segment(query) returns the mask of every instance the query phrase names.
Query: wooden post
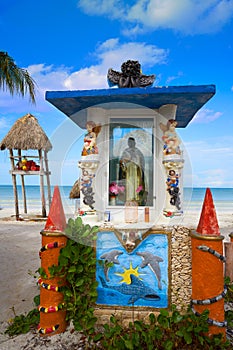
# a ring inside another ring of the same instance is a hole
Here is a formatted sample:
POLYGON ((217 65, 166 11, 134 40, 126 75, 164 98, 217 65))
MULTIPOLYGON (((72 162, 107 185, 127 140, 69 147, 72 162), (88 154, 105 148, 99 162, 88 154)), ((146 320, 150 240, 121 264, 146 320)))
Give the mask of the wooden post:
MULTIPOLYGON (((14 195, 15 205, 15 212, 16 220, 20 219, 19 218, 19 212, 18 199, 17 184, 16 179, 16 175, 12 173, 12 179, 14 195)), ((14 171, 14 157, 13 150, 11 149, 9 149, 11 165, 12 171, 14 171)))
POLYGON ((66 226, 66 221, 59 190, 57 186, 55 188, 50 210, 44 230, 40 232, 42 236, 42 247, 40 251, 41 265, 46 274, 46 278, 40 277, 38 281, 40 288, 40 304, 39 308, 40 314, 40 323, 38 327, 39 334, 43 336, 48 335, 52 335, 64 332, 66 329, 66 311, 64 307, 64 297, 59 288, 66 283, 65 278, 57 277, 51 277, 49 267, 57 265, 60 252, 60 249, 66 245, 67 239, 63 233, 66 226))
POLYGON ((226 292, 224 289, 223 266, 224 257, 223 256, 223 242, 224 237, 220 235, 216 214, 211 192, 207 188, 200 219, 196 232, 191 232, 192 254, 192 310, 198 315, 208 308, 209 312, 209 318, 208 322, 210 325, 208 335, 221 334, 225 337, 225 331, 224 298, 226 292))
POLYGON ((27 214, 27 208, 26 195, 25 186, 24 179, 24 175, 21 175, 21 181, 22 189, 22 193, 24 208, 24 213, 27 214))
MULTIPOLYGON (((27 211, 27 207, 26 196, 25 186, 24 179, 24 175, 21 175, 21 181, 22 191, 22 195, 24 208, 24 212, 26 215, 27 211)), ((22 158, 21 153, 21 149, 18 149, 19 162, 20 161, 21 163, 22 158)))
MULTIPOLYGON (((26 215, 27 211, 27 207, 26 196, 25 186, 24 179, 24 175, 21 175, 21 181, 22 191, 22 195, 24 208, 24 212, 26 215)), ((19 162, 20 161, 22 160, 21 153, 21 149, 18 149, 19 162)))
POLYGON ((38 150, 40 163, 40 190, 41 194, 42 210, 42 217, 46 217, 46 206, 44 190, 44 172, 43 161, 42 150, 38 150))
POLYGON ((45 167, 46 174, 47 184, 48 200, 49 204, 49 209, 51 205, 51 193, 50 178, 49 168, 48 163, 47 153, 48 152, 44 151, 44 155, 45 167))

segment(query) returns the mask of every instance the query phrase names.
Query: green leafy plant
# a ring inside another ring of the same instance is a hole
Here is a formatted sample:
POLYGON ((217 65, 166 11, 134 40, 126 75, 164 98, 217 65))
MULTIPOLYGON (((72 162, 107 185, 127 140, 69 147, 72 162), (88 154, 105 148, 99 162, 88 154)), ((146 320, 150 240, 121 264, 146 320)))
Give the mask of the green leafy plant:
POLYGON ((231 281, 230 277, 226 277, 225 280, 225 285, 227 288, 227 293, 225 297, 225 301, 228 302, 229 302, 233 303, 233 281, 231 281))
POLYGON ((67 321, 72 320, 75 328, 75 330, 84 332, 90 334, 94 331, 94 327, 97 319, 94 315, 94 307, 97 297, 97 288, 98 284, 95 279, 96 261, 94 247, 94 242, 97 238, 98 226, 91 227, 89 224, 83 224, 82 219, 79 217, 74 220, 69 218, 68 224, 64 233, 70 238, 67 242, 67 245, 62 249, 60 253, 58 266, 51 266, 49 269, 51 276, 65 276, 67 284, 62 289, 64 296, 64 300, 66 304, 67 314, 67 321))
MULTIPOLYGON (((28 332, 37 326, 39 322, 39 312, 37 308, 35 308, 29 312, 25 315, 21 314, 22 315, 15 315, 14 319, 13 320, 9 322, 9 326, 5 332, 7 334, 10 336, 29 333, 28 332)), ((35 306, 39 306, 39 296, 36 296, 34 299, 35 306)), ((14 313, 14 308, 13 311, 14 313)))
POLYGON ((171 313, 166 310, 161 310, 157 317, 153 314, 150 314, 148 323, 141 321, 137 321, 130 323, 128 327, 122 327, 120 321, 112 316, 110 320, 111 324, 105 324, 102 334, 98 333, 93 337, 94 342, 95 340, 96 348, 93 344, 92 349, 98 349, 121 350, 125 349, 134 350, 139 349, 158 350, 162 349, 167 350, 179 349, 180 350, 192 349, 199 350, 218 350, 225 349, 229 350, 232 348, 229 342, 225 342, 220 334, 211 338, 204 335, 208 330, 208 325, 207 321, 208 315, 208 311, 206 311, 199 317, 195 316, 189 308, 186 313, 182 315, 173 305, 171 313))
MULTIPOLYGON (((226 303, 230 303, 233 304, 233 281, 231 281, 230 277, 226 277, 225 280, 225 285, 227 288, 227 293, 225 297, 225 299, 226 303)), ((228 328, 233 329, 233 310, 228 309, 225 313, 225 318, 227 322, 228 326, 228 328)))

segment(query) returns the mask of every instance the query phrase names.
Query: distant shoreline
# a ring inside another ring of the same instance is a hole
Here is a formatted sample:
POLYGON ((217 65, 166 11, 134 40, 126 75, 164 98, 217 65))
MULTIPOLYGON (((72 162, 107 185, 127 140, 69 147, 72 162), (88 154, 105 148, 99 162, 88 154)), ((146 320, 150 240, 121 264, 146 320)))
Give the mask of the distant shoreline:
MULTIPOLYGON (((206 188, 196 188, 186 187, 184 190, 183 208, 184 214, 181 221, 185 223, 185 225, 189 227, 193 224, 195 226, 198 222, 204 199, 206 188)), ((213 188, 211 190, 217 215, 219 217, 224 217, 220 221, 222 227, 233 226, 233 188, 213 188)), ((14 221, 15 209, 13 190, 13 185, 0 185, 0 219, 7 218, 11 221, 14 221)), ((29 216, 40 216, 42 209, 40 193, 40 185, 26 185, 27 208, 29 216)), ((72 186, 59 186, 64 211, 67 217, 74 217, 77 204, 75 199, 70 199, 69 196, 72 186)), ((21 186, 19 184, 18 189, 19 212, 22 217, 24 214, 21 186)), ((48 200, 46 196, 46 204, 47 216, 49 211, 48 200)), ((51 195, 53 195, 53 190, 54 186, 51 186, 51 195)), ((47 189, 45 186, 45 192, 47 197, 47 189)), ((170 222, 172 226, 172 221, 170 221, 170 222)))

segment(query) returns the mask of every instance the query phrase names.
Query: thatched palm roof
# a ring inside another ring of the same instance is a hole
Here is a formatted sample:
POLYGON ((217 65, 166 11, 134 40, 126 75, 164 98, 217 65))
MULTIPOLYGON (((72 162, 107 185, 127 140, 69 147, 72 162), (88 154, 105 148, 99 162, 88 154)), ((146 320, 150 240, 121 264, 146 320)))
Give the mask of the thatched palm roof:
POLYGON ((78 179, 74 184, 70 192, 69 197, 71 199, 80 198, 80 179, 78 179))
POLYGON ((48 138, 43 130, 40 126, 36 118, 32 114, 28 114, 17 120, 8 133, 0 143, 0 150, 9 149, 19 149, 26 150, 30 149, 39 150, 43 150, 48 151, 52 149, 52 146, 48 138))

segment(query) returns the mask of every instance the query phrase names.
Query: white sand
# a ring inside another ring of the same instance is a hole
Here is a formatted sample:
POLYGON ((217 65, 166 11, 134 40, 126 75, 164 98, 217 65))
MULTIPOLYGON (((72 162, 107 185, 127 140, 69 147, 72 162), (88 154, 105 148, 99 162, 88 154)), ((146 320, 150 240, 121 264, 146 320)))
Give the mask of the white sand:
MULTIPOLYGON (((32 276, 36 270, 40 267, 39 251, 41 247, 41 237, 40 232, 45 226, 45 221, 40 222, 26 221, 15 221, 13 210, 2 209, 0 212, 0 266, 1 270, 0 277, 0 305, 1 309, 0 320, 1 325, 0 334, 0 350, 27 349, 31 349, 28 344, 34 344, 32 349, 43 349, 44 344, 42 340, 34 340, 40 336, 31 333, 10 339, 3 333, 9 319, 14 317, 14 312, 18 315, 22 313, 24 314, 33 308, 33 297, 39 294, 39 290, 36 284, 37 279, 32 276)), ((217 213, 221 233, 227 242, 229 239, 229 235, 233 230, 233 213, 217 213)), ((183 220, 178 224, 196 229, 199 219, 199 213, 192 212, 186 215, 183 220)), ((55 336, 54 341, 49 339, 50 345, 44 348, 54 349, 59 349, 55 342, 58 338, 61 345, 64 338, 67 345, 67 336, 70 340, 73 336, 69 331, 63 335, 55 336), (54 342, 54 348, 51 342, 54 342)), ((65 344, 63 349, 66 349, 65 344)))

